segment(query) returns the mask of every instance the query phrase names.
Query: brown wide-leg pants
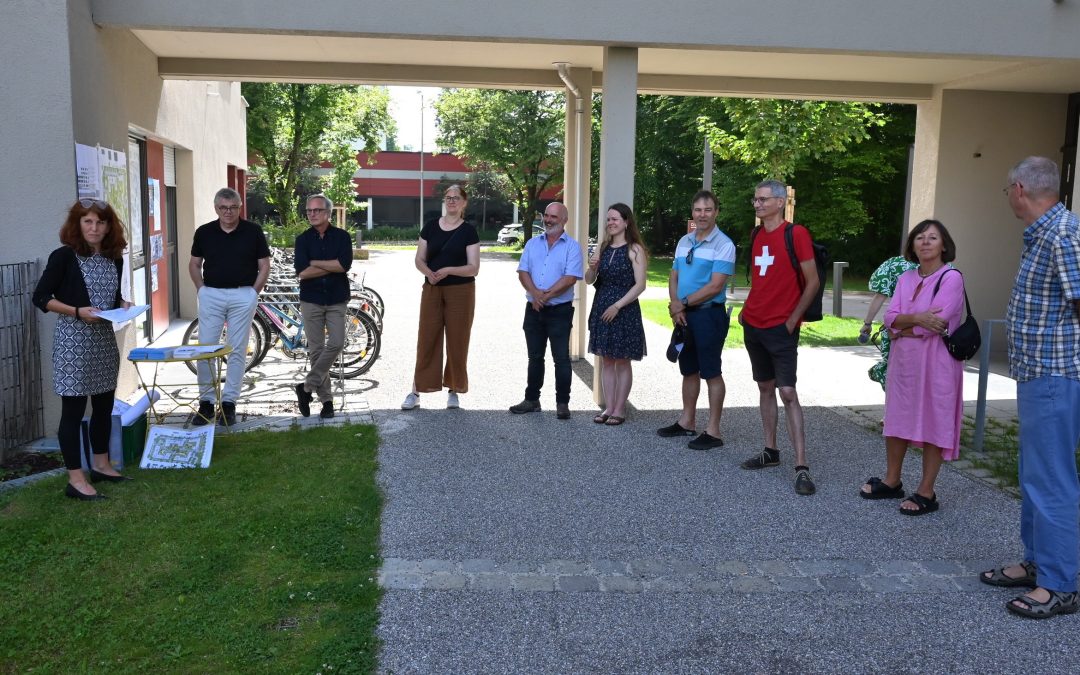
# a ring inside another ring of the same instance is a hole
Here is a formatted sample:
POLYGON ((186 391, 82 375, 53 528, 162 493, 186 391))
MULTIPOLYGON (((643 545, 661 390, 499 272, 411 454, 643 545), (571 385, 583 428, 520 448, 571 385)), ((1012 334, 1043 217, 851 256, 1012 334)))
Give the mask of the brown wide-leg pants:
POLYGON ((475 283, 470 283, 445 286, 435 286, 425 283, 422 291, 417 342, 417 352, 414 379, 417 393, 441 391, 444 387, 459 393, 468 392, 467 358, 475 305, 475 283), (445 339, 445 369, 443 363, 443 349, 445 339))

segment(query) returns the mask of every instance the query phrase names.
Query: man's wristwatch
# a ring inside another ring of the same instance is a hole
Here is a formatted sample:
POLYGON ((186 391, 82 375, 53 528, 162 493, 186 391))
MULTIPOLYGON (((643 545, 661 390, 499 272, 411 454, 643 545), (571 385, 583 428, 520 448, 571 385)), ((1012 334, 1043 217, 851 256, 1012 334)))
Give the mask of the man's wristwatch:
POLYGON ((683 308, 689 307, 688 296, 686 296, 679 299, 680 303, 685 307, 683 308))

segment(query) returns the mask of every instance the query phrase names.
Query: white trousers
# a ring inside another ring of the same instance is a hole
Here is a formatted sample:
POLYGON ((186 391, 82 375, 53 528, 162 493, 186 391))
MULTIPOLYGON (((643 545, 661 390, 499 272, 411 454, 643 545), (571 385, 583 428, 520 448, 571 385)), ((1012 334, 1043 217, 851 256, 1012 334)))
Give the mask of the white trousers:
MULTIPOLYGON (((204 285, 198 292, 199 310, 199 328, 198 335, 200 344, 220 344, 222 331, 227 323, 228 329, 227 342, 233 349, 227 359, 226 375, 222 393, 222 401, 235 403, 239 396, 246 363, 246 351, 252 322, 257 305, 258 295, 253 287, 225 288, 212 288, 204 285)), ((213 402, 215 397, 210 364, 205 360, 199 360, 197 370, 201 401, 213 402)))

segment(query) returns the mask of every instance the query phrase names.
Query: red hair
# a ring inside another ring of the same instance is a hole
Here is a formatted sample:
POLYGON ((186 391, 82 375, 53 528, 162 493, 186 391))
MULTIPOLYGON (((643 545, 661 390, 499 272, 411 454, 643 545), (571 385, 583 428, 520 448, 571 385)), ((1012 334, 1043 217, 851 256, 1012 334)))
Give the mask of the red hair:
POLYGON ((60 230, 59 236, 61 243, 71 247, 80 255, 87 256, 92 254, 92 249, 83 237, 80 222, 82 217, 91 212, 95 213, 108 224, 109 229, 102 241, 100 249, 101 256, 111 259, 119 259, 128 243, 124 235, 125 227, 113 208, 106 202, 95 200, 88 206, 84 206, 81 200, 75 202, 71 207, 65 221, 60 230))

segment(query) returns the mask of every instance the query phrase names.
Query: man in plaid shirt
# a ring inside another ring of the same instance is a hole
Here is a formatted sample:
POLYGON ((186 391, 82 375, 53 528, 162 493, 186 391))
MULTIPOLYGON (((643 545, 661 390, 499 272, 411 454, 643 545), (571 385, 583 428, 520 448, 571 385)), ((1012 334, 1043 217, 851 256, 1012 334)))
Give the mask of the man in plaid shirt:
POLYGON ((1011 169, 1005 191, 1014 214, 1025 224, 1022 256, 1008 308, 1007 325, 1011 376, 1017 380, 1017 405, 1020 424, 1019 479, 1022 493, 1021 536, 1026 555, 1023 563, 982 573, 981 581, 996 586, 1029 586, 1035 589, 1006 603, 1007 610, 1028 618, 1043 618, 1076 612, 1079 607, 1077 589, 1080 537, 1080 482, 1077 475, 1076 452, 1080 439, 1080 219, 1057 200, 1060 180, 1057 164, 1043 157, 1028 157, 1011 169))

